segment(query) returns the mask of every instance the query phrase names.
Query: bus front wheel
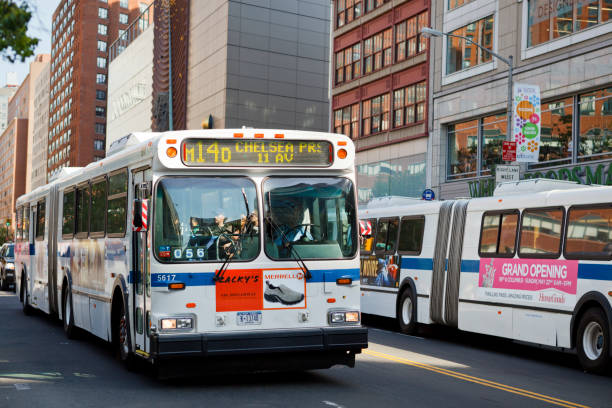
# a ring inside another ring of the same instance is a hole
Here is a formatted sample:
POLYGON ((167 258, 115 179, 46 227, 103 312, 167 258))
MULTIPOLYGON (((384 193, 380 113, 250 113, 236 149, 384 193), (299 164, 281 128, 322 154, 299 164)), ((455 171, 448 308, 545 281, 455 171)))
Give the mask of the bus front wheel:
POLYGON ((131 371, 135 370, 135 360, 133 355, 130 351, 129 338, 129 334, 128 332, 129 328, 127 318, 126 309, 122 300, 120 303, 119 313, 115 322, 115 335, 118 357, 125 365, 128 370, 131 371))
POLYGON ((585 371, 601 374, 607 370, 610 363, 610 331, 605 314, 600 308, 591 308, 585 312, 580 321, 577 334, 577 354, 580 362, 585 371))
POLYGON ((396 310, 397 319, 400 331, 405 334, 411 334, 415 332, 417 327, 416 318, 416 304, 412 290, 408 286, 401 294, 397 306, 397 312, 396 310))

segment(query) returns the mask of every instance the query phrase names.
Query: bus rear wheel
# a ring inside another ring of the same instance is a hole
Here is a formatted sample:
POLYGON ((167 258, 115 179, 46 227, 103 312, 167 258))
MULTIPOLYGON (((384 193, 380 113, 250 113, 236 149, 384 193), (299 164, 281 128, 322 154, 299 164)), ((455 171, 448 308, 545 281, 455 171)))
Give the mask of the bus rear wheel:
POLYGON ((400 331, 405 334, 413 334, 416 330, 417 325, 416 320, 416 304, 412 290, 408 286, 401 294, 397 306, 396 315, 400 331))
POLYGON ((580 321, 577 334, 577 354, 580 362, 585 371, 600 374, 605 372, 609 367, 611 361, 610 354, 610 331, 605 314, 600 308, 591 308, 585 312, 580 321))
POLYGON ((63 328, 67 338, 71 339, 75 338, 75 334, 74 319, 72 299, 71 292, 69 288, 67 288, 61 292, 63 292, 63 308, 62 312, 63 328))

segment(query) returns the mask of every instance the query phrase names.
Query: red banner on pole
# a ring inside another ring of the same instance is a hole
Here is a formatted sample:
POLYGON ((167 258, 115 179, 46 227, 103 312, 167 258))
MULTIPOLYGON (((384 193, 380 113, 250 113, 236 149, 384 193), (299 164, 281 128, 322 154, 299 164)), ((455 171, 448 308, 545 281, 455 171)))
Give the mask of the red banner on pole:
POLYGON ((516 142, 508 141, 504 141, 503 143, 502 154, 502 160, 505 161, 516 161, 516 142))

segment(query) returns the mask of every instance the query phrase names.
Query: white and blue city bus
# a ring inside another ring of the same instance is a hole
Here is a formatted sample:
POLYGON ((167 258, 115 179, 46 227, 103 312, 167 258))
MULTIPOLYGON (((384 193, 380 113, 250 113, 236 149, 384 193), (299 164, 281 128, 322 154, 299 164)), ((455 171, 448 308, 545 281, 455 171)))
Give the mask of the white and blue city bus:
POLYGON ((233 356, 253 368, 325 368, 337 364, 354 365, 355 355, 367 346, 367 330, 361 326, 358 239, 354 167, 355 149, 350 139, 340 135, 313 132, 244 129, 133 133, 110 145, 108 157, 83 168, 65 168, 53 181, 17 199, 16 264, 17 291, 26 314, 32 307, 59 317, 69 338, 77 327, 115 344, 122 359, 129 363, 138 357, 155 363, 183 357, 201 357, 224 364, 233 356))
POLYGON ((582 185, 567 181, 538 179, 498 185, 493 197, 436 201, 427 201, 397 197, 379 198, 360 209, 362 313, 396 318, 401 331, 412 334, 418 324, 441 324, 472 332, 486 334, 561 349, 574 349, 584 370, 602 372, 609 368, 612 360, 611 334, 612 328, 612 187, 582 185))

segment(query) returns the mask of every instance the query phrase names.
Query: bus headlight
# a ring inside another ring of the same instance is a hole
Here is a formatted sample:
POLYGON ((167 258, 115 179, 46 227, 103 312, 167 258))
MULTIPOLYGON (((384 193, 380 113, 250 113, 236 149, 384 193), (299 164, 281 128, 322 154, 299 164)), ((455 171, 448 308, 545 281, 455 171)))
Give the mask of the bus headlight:
POLYGON ((6 264, 5 268, 7 269, 14 270, 15 268, 15 267, 14 263, 9 263, 11 262, 7 263, 6 264))
POLYGON ((193 318, 165 318, 161 320, 161 329, 164 330, 189 329, 193 328, 193 318))
POLYGON ((341 324, 343 323, 356 324, 360 323, 360 313, 357 311, 330 311, 328 314, 328 320, 330 324, 341 324))

